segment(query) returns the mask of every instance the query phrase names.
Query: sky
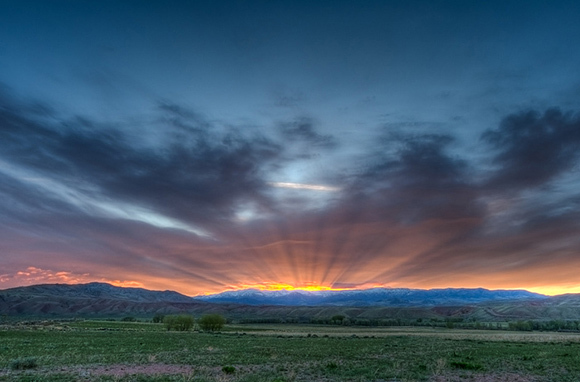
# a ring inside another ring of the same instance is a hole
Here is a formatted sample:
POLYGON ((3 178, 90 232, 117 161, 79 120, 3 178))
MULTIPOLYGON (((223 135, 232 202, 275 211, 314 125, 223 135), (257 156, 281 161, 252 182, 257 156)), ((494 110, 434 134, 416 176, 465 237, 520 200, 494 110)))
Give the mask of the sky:
POLYGON ((250 287, 265 289, 287 288, 336 289, 381 287, 525 289, 547 294, 580 293, 580 3, 576 1, 275 1, 0 0, 0 289, 43 283, 81 283, 95 281, 196 295, 250 287))

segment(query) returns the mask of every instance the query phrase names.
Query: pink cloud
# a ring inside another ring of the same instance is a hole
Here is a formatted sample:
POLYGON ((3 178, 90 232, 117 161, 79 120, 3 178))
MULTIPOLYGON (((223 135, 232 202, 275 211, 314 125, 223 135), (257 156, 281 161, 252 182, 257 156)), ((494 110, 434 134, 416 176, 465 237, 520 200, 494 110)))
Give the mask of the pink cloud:
POLYGON ((8 288, 24 285, 42 284, 49 283, 60 283, 73 284, 93 282, 97 281, 102 282, 109 283, 116 286, 129 287, 145 287, 141 282, 130 280, 112 280, 104 278, 97 278, 93 277, 88 273, 76 273, 68 271, 56 271, 34 267, 30 266, 23 270, 18 271, 12 274, 4 274, 0 275, 0 286, 8 288))

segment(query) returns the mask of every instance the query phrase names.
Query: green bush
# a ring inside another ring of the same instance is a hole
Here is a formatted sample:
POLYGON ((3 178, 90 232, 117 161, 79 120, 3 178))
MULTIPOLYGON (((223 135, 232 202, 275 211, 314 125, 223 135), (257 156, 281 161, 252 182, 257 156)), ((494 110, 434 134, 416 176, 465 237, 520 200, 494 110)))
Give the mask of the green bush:
POLYGON ((163 323, 164 321, 165 315, 164 315, 160 313, 156 313, 153 318, 152 321, 154 323, 163 323))
POLYGON ((201 317, 198 321, 200 328, 205 331, 217 331, 222 329, 226 322, 225 318, 223 316, 216 314, 209 314, 201 317))
POLYGON ((334 324, 342 324, 344 320, 346 317, 343 315, 334 315, 333 317, 332 315, 331 322, 334 324))
POLYGON ((533 330, 533 326, 532 322, 528 321, 519 321, 515 322, 509 322, 509 329, 512 330, 527 331, 531 331, 533 330))
POLYGON ((460 362, 451 362, 450 365, 451 366, 457 369, 470 370, 482 370, 484 366, 477 364, 475 364, 467 362, 463 362, 459 361, 460 362))
POLYGON ((188 331, 193 327, 194 323, 194 318, 190 315, 182 314, 180 315, 169 315, 164 317, 163 322, 168 330, 184 331, 188 331))
POLYGON ((22 370, 36 368, 38 365, 35 357, 29 357, 25 358, 21 358, 17 359, 11 361, 10 366, 11 370, 22 370))
POLYGON ((337 363, 333 362, 330 362, 326 364, 326 368, 330 369, 334 369, 338 368, 338 367, 337 363))
POLYGON ((224 366, 222 369, 223 372, 227 374, 233 374, 235 371, 235 367, 231 366, 224 366))

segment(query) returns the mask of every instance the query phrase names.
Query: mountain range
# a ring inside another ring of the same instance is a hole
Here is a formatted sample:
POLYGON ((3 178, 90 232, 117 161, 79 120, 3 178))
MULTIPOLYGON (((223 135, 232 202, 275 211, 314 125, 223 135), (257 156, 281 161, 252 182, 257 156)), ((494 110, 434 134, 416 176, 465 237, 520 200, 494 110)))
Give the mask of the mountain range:
POLYGON ((314 306, 436 306, 474 304, 491 301, 497 301, 547 298, 547 296, 523 290, 489 290, 481 288, 474 289, 456 288, 423 290, 419 289, 397 288, 373 288, 371 289, 355 290, 313 291, 293 290, 267 291, 252 289, 225 292, 212 295, 200 296, 195 299, 208 302, 221 303, 232 303, 254 305, 314 306))
POLYGON ((7 317, 16 318, 114 317, 133 316, 147 318, 159 313, 164 314, 188 313, 197 317, 209 313, 221 314, 235 321, 260 320, 294 320, 307 322, 312 319, 324 319, 339 314, 355 319, 418 319, 445 319, 450 317, 488 321, 497 321, 527 319, 543 320, 552 319, 578 319, 580 315, 580 295, 574 294, 550 297, 525 291, 492 291, 484 289, 447 289, 425 290, 397 288, 380 288, 364 290, 309 292, 301 291, 274 291, 270 292, 254 290, 231 291, 214 295, 191 297, 172 291, 155 291, 139 288, 124 288, 102 283, 83 284, 44 284, 0 290, 0 322, 7 317))

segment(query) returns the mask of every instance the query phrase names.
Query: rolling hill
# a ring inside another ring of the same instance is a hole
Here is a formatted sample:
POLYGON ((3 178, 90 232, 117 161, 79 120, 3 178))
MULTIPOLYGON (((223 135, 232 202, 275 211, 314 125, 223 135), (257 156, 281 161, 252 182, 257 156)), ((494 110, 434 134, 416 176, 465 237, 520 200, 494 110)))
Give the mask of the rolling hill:
POLYGON ((107 283, 92 282, 85 284, 44 284, 13 288, 0 291, 0 295, 9 294, 15 296, 19 295, 26 296, 55 296, 67 298, 78 299, 86 298, 93 299, 97 299, 101 298, 132 301, 137 302, 191 302, 192 298, 174 291, 153 291, 141 288, 121 287, 117 287, 107 283))
POLYGON ((347 293, 296 293, 292 292, 267 294, 250 291, 225 294, 228 299, 236 297, 238 302, 220 300, 217 295, 192 298, 172 291, 154 291, 138 288, 123 288, 101 283, 73 284, 46 284, 0 290, 0 316, 14 318, 124 317, 129 315, 145 318, 158 314, 188 313, 197 316, 208 313, 218 313, 234 320, 289 320, 295 322, 307 322, 313 319, 327 319, 335 315, 343 315, 352 319, 434 319, 459 318, 485 321, 571 319, 580 320, 580 295, 566 295, 549 297, 524 291, 491 291, 483 289, 445 289, 429 291, 406 289, 351 291, 347 293), (256 304, 265 302, 264 298, 269 298, 270 304, 256 304), (282 300, 294 305, 281 305, 282 300))
POLYGON ((46 284, 23 287, 13 288, 0 291, 0 314, 10 316, 117 316, 125 314, 147 315, 159 312, 178 312, 186 310, 193 310, 200 305, 208 305, 173 291, 152 291, 140 288, 127 288, 117 287, 104 283, 89 283, 87 284, 46 284))

